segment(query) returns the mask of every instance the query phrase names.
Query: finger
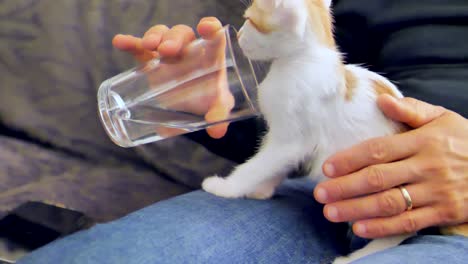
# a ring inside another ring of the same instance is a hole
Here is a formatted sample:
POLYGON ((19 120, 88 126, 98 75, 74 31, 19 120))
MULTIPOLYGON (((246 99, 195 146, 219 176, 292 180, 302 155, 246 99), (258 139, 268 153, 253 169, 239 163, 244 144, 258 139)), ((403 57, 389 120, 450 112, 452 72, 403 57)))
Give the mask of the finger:
POLYGON ((206 130, 208 134, 211 138, 218 139, 222 138, 226 134, 228 129, 229 123, 223 123, 221 124, 210 127, 209 126, 206 130))
MULTIPOLYGON (((231 110, 233 106, 233 100, 232 96, 229 97, 232 98, 232 103, 229 99, 219 100, 222 98, 217 98, 218 102, 209 109, 205 116, 205 120, 209 123, 213 123, 218 122, 222 120, 226 120, 228 117, 231 110)), ((217 139, 222 138, 226 134, 229 124, 226 122, 207 128, 207 132, 210 137, 217 139)), ((224 95, 217 95, 221 97, 224 95)), ((225 97, 228 98, 228 96, 225 97)))
POLYGON ((170 57, 179 55, 183 47, 187 44, 195 39, 195 35, 192 29, 185 25, 178 25, 173 27, 163 35, 162 41, 158 48, 158 51, 161 56, 168 56, 170 57))
POLYGON ((134 50, 132 51, 131 52, 135 58, 137 60, 140 62, 145 62, 150 60, 154 58, 154 54, 149 50, 143 48, 142 43, 142 39, 140 38, 134 37, 132 36, 135 46, 134 50))
POLYGON ((209 39, 213 36, 214 36, 216 32, 222 29, 222 24, 217 18, 213 17, 206 17, 202 19, 201 19, 197 27, 197 31, 200 35, 201 37, 205 39, 209 39))
POLYGON ((157 49, 161 42, 164 34, 169 31, 169 28, 165 25, 158 25, 151 27, 144 35, 142 44, 143 48, 150 50, 157 50, 157 49))
MULTIPOLYGON (((388 217, 398 215, 406 211, 407 207, 405 198, 399 188, 393 188, 386 191, 358 198, 342 201, 326 205, 324 208, 324 214, 329 221, 336 222, 354 221, 381 217, 388 217)), ((434 202, 432 197, 427 195, 427 187, 422 184, 413 184, 405 186, 406 189, 410 195, 414 208, 417 208, 431 204, 434 202)))
MULTIPOLYGON (((216 78, 216 88, 217 96, 208 111, 205 115, 205 120, 209 123, 213 123, 228 119, 229 115, 235 104, 235 100, 233 96, 228 87, 226 72, 224 69, 217 74, 215 74, 216 78)), ((218 139, 224 136, 227 132, 228 127, 229 123, 225 122, 218 125, 211 127, 207 128, 207 133, 213 138, 218 139)))
POLYGON ((415 159, 408 159, 402 161, 371 166, 365 168, 355 173, 319 183, 313 192, 317 201, 321 203, 330 203, 369 194, 383 191, 404 184, 412 183, 420 180, 420 175, 416 169, 419 162, 415 159))
POLYGON ((410 234, 431 226, 438 225, 441 221, 437 208, 431 207, 425 207, 417 209, 411 211, 407 211, 399 215, 391 217, 371 219, 369 220, 358 221, 353 224, 353 230, 356 235, 365 238, 378 238, 393 235, 406 234, 410 234))
POLYGON ((114 37, 113 41, 113 45, 118 49, 132 54, 138 61, 143 62, 147 61, 153 58, 154 56, 152 52, 143 48, 142 43, 142 39, 129 35, 125 35, 119 34, 114 37))
POLYGON ((326 176, 331 177, 336 177, 348 174, 372 165, 381 164, 403 159, 413 155, 420 149, 422 143, 419 140, 415 131, 410 131, 405 133, 384 137, 371 139, 360 143, 348 149, 338 152, 328 159, 323 165, 323 171, 326 176))
POLYGON ((116 34, 118 35, 115 35, 112 41, 113 46, 118 49, 123 51, 130 52, 136 49, 136 39, 130 35, 116 34))
POLYGON ((428 103, 411 98, 398 99, 388 95, 383 95, 378 98, 378 104, 382 111, 390 118, 396 121, 402 122, 407 124, 414 128, 421 127, 444 114, 447 110, 442 107, 429 104, 428 103))

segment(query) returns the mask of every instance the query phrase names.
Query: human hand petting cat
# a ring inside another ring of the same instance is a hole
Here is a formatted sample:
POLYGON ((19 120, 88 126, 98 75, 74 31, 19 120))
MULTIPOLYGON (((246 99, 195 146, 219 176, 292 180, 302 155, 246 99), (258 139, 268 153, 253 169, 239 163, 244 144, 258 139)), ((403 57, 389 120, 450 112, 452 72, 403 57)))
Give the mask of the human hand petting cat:
MULTIPOLYGON (((154 26, 147 30, 142 38, 129 35, 125 35, 119 34, 115 36, 112 42, 117 49, 127 52, 133 55, 136 60, 143 63, 157 57, 170 59, 180 56, 186 56, 185 51, 189 50, 194 53, 198 50, 183 49, 196 38, 193 29, 186 25, 177 25, 171 28, 161 24, 154 26)), ((234 99, 227 86, 227 82, 219 81, 224 79, 226 73, 221 72, 218 74, 213 74, 206 76, 202 79, 198 78, 190 83, 190 87, 206 87, 206 82, 214 82, 218 85, 216 91, 212 91, 212 96, 208 96, 200 97, 197 103, 188 105, 186 101, 178 97, 187 96, 200 96, 200 93, 192 89, 179 92, 175 95, 169 95, 177 105, 171 105, 171 107, 198 114, 204 114, 207 121, 213 121, 225 119, 234 105, 234 99)), ((219 36, 220 41, 213 41, 209 43, 214 43, 207 48, 206 54, 187 54, 194 57, 187 61, 187 63, 173 65, 167 64, 158 71, 159 76, 152 76, 151 83, 164 82, 164 78, 172 75, 171 72, 178 71, 178 75, 185 74, 190 74, 193 70, 211 66, 206 64, 224 58, 225 45, 224 36, 220 37, 218 33, 222 26, 221 22, 218 19, 211 17, 202 18, 197 27, 197 31, 202 39, 214 39, 219 36), (214 56, 207 58, 211 54, 214 56)), ((226 134, 228 124, 220 124, 206 129, 208 133, 212 138, 220 138, 226 134)), ((162 135, 163 133, 175 135, 181 132, 176 129, 170 129, 167 131, 159 131, 162 135)))
POLYGON ((375 238, 405 233, 411 233, 432 226, 443 226, 460 224, 468 221, 468 120, 449 110, 410 98, 396 99, 389 96, 381 96, 378 101, 379 106, 389 118, 405 123, 414 129, 401 134, 380 138, 372 139, 335 154, 324 163, 323 172, 331 179, 319 184, 313 193, 318 201, 325 204, 324 215, 332 222, 354 221, 353 230, 356 235, 366 238, 375 238), (397 188, 403 184, 413 201, 413 209, 408 211, 402 192, 397 188))

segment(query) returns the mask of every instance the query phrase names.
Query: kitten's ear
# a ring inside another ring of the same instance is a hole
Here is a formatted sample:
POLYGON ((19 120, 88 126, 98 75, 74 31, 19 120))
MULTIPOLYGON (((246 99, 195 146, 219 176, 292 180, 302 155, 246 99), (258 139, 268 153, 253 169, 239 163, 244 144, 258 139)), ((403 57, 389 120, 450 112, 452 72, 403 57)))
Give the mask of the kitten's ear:
POLYGON ((271 12, 281 4, 283 0, 256 0, 256 2, 259 7, 260 8, 265 11, 271 12))

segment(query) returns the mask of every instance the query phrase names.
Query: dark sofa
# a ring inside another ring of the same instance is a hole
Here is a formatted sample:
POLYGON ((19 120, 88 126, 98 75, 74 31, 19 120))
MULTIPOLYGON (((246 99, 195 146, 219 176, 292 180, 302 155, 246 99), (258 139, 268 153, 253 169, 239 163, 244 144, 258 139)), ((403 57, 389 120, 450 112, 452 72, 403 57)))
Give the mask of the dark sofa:
MULTIPOLYGON (((215 173, 226 174, 236 162, 216 155, 189 137, 179 137, 158 143, 131 149, 125 149, 115 146, 107 137, 98 119, 96 105, 96 91, 102 81, 134 65, 133 58, 112 48, 111 41, 114 34, 121 33, 140 35, 148 28, 157 23, 172 25, 183 23, 194 26, 201 17, 211 15, 219 16, 224 22, 239 26, 243 5, 234 1, 136 0, 93 0, 87 1, 16 0, 0 1, 0 216, 22 203, 29 200, 56 203, 84 212, 98 221, 108 221, 155 202, 199 187, 202 178, 215 173)), ((190 137, 206 138, 203 131, 190 137)))

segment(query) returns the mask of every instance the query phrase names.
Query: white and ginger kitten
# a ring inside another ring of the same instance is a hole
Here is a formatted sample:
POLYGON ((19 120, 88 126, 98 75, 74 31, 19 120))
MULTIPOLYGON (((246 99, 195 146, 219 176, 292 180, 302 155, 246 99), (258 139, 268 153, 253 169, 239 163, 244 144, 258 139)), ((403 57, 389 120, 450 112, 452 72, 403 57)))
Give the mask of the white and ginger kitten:
MULTIPOLYGON (((370 138, 389 135, 400 132, 404 129, 402 125, 387 119, 377 106, 376 100, 379 95, 386 94, 399 98, 403 96, 392 83, 382 76, 356 65, 345 65, 333 38, 332 19, 330 10, 331 0, 255 0, 245 13, 246 22, 239 32, 239 43, 246 56, 253 60, 271 61, 270 71, 259 86, 258 95, 260 109, 268 125, 268 131, 257 154, 247 162, 238 166, 226 179, 217 176, 206 178, 202 185, 204 190, 219 196, 230 198, 245 197, 259 199, 268 199, 290 171, 305 163, 310 165, 310 177, 320 180, 324 180, 321 167, 326 158, 337 152, 370 138)), ((363 248, 346 257, 336 259, 334 263, 347 263, 362 257, 399 244, 411 235, 402 235, 388 238, 376 239, 363 248)))

